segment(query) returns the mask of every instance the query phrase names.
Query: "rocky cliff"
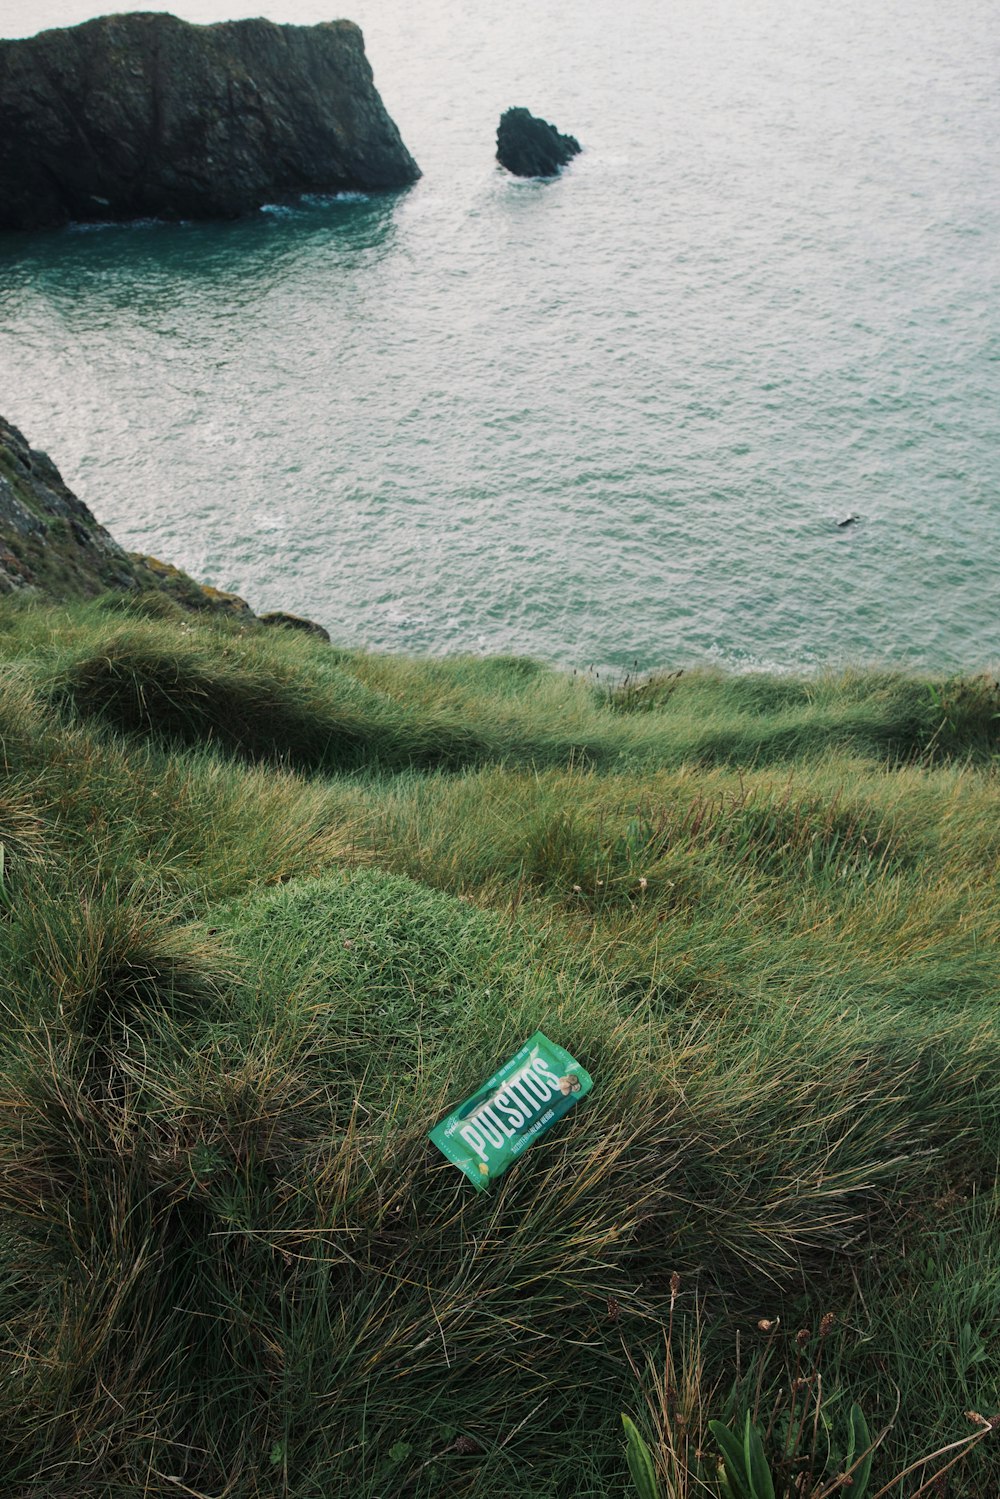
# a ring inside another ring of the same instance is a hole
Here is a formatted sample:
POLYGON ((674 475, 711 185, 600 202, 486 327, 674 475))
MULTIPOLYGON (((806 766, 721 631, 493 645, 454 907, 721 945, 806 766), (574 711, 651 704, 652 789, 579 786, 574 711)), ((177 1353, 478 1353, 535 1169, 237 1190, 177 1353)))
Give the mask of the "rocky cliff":
POLYGON ((0 228, 30 228, 101 219, 235 217, 270 201, 303 193, 399 188, 421 175, 376 91, 359 27, 345 20, 307 27, 280 25, 261 19, 197 26, 164 14, 136 13, 110 16, 25 39, 0 41, 0 228))

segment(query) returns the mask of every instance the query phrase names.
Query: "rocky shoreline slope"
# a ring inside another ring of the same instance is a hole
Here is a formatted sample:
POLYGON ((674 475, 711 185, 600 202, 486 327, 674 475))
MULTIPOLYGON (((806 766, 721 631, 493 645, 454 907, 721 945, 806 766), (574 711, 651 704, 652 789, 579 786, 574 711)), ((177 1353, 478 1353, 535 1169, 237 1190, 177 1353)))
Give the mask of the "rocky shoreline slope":
POLYGON ((115 591, 134 596, 157 595, 186 611, 226 613, 250 621, 298 628, 328 639, 322 626, 282 612, 257 615, 241 596, 199 583, 177 567, 151 556, 125 551, 66 484, 49 455, 31 447, 22 433, 0 416, 0 595, 36 596, 53 602, 84 599, 115 591))

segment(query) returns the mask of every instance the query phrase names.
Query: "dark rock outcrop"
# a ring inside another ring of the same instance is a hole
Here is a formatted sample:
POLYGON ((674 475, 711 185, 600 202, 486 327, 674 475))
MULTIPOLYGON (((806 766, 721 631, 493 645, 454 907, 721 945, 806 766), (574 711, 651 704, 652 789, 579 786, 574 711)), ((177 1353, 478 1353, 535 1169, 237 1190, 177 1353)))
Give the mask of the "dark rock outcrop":
POLYGON ((511 107, 501 117, 497 132, 497 160, 513 174, 525 177, 545 177, 555 175, 582 149, 579 142, 572 136, 560 133, 553 125, 532 114, 524 107, 511 107))
POLYGON ((347 20, 300 28, 259 19, 199 26, 160 12, 109 16, 25 39, 0 41, 0 228, 37 228, 77 221, 154 217, 172 219, 239 216, 267 202, 308 192, 393 189, 412 183, 420 174, 376 92, 360 29, 347 20))

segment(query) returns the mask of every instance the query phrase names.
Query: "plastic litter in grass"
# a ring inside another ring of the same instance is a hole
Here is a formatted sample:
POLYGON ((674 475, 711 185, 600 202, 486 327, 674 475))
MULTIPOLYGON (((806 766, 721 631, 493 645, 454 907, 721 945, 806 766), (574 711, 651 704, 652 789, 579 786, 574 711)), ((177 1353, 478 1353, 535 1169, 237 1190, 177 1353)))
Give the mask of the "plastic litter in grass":
POLYGON ((506 1168, 592 1089, 592 1078, 568 1052, 538 1031, 466 1101, 457 1107, 430 1131, 430 1138, 451 1162, 461 1169, 480 1191, 505 1172, 506 1168))

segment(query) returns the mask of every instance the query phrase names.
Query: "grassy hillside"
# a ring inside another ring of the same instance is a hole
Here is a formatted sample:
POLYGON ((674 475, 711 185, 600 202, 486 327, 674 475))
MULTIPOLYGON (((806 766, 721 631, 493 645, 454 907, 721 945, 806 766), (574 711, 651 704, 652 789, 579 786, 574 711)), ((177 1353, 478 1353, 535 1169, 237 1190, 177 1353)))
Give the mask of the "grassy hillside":
MULTIPOLYGON (((991 681, 931 682, 864 672, 808 681, 692 673, 610 688, 517 659, 422 661, 369 656, 223 619, 199 621, 152 597, 49 609, 0 602, 0 958, 3 1050, 0 1054, 0 1467, 11 1495, 325 1499, 454 1496, 609 1499, 629 1492, 619 1412, 630 1411, 665 1464, 670 1441, 756 1406, 772 1447, 793 1451, 796 1422, 834 1478, 849 1404, 860 1401, 874 1434, 896 1417, 874 1460, 872 1493, 912 1460, 978 1430, 964 1413, 998 1411, 996 1328, 1000 1309, 1000 1030, 997 1015, 1000 693, 991 681), (425 1132, 540 1027, 594 1074, 592 1096, 481 1197, 430 1145, 425 1132), (801 1406, 768 1420, 778 1389, 801 1406), (797 1415, 822 1387, 821 1418, 797 1415)), ((983 1497, 1000 1487, 1000 1446, 987 1435, 936 1492, 983 1497)), ((889 1489, 914 1496, 946 1457, 889 1489)), ((714 1443, 705 1434, 701 1478, 715 1491, 714 1443)))

